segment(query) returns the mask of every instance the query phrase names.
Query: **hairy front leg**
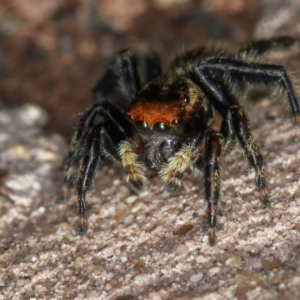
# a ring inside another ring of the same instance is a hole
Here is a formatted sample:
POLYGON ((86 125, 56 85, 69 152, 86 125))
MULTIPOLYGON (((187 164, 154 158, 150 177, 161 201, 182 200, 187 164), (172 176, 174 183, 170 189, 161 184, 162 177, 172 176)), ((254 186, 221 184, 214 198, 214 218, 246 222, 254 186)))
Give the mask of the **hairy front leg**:
POLYGON ((134 190, 138 192, 145 189, 147 185, 147 179, 145 175, 146 169, 144 165, 138 161, 138 156, 137 154, 138 150, 138 146, 129 142, 130 141, 125 141, 120 144, 119 153, 120 159, 125 171, 127 181, 131 186, 134 190))
POLYGON ((81 235, 85 233, 87 229, 86 209, 87 197, 87 192, 89 189, 93 180, 94 174, 98 164, 100 156, 100 133, 99 128, 94 128, 89 131, 85 143, 85 149, 82 157, 79 164, 79 168, 77 174, 78 212, 80 219, 80 225, 79 232, 81 235))
POLYGON ((184 146, 170 158, 169 159, 167 165, 163 168, 161 173, 160 176, 167 189, 171 192, 173 192, 177 190, 181 185, 181 179, 184 172, 189 165, 191 161, 193 152, 193 149, 191 145, 188 145, 184 146))

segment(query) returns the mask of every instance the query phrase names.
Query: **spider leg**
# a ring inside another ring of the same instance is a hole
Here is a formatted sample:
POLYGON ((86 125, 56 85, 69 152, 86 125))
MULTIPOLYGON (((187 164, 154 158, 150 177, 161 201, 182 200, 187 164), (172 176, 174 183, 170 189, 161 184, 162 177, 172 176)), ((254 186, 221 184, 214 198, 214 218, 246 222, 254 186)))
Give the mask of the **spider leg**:
MULTIPOLYGON (((79 149, 81 149, 88 131, 93 125, 94 119, 99 113, 102 103, 103 107, 107 106, 111 97, 117 92, 121 93, 122 100, 126 99, 125 104, 121 103, 122 108, 125 110, 130 103, 141 86, 140 76, 138 70, 138 62, 136 54, 130 50, 122 50, 117 56, 110 66, 108 70, 96 85, 93 91, 94 97, 92 105, 88 109, 79 121, 78 129, 73 136, 69 150, 69 153, 64 164, 64 170, 65 174, 63 192, 64 198, 68 198, 69 196, 70 187, 72 187, 74 179, 74 166, 80 156, 79 149)), ((124 117, 120 111, 112 108, 113 106, 106 111, 108 112, 114 110, 114 116, 120 115, 120 118, 117 118, 125 128, 129 126, 126 124, 122 124, 124 117)), ((122 130, 122 126, 119 126, 119 130, 122 130)))
POLYGON ((72 138, 70 146, 68 155, 64 163, 64 171, 65 175, 64 182, 67 186, 71 186, 74 178, 73 177, 73 172, 72 167, 75 163, 78 158, 79 150, 82 149, 82 145, 84 138, 94 119, 96 114, 98 113, 98 108, 95 109, 95 106, 91 106, 85 113, 81 118, 78 125, 78 128, 74 134, 72 138))
POLYGON ((250 165, 254 169, 256 176, 256 185, 260 193, 262 203, 263 207, 269 206, 268 196, 267 198, 266 184, 263 158, 261 154, 258 146, 250 130, 250 124, 245 114, 242 109, 239 105, 234 105, 236 106, 231 106, 228 110, 228 115, 231 115, 232 120, 232 124, 235 131, 238 139, 243 149, 248 161, 250 165))
MULTIPOLYGON (((104 122, 105 119, 108 118, 112 120, 112 124, 115 124, 113 128, 117 125, 116 132, 121 132, 124 138, 132 136, 132 131, 131 126, 128 121, 124 117, 122 112, 110 102, 105 102, 101 104, 96 103, 89 108, 80 119, 77 131, 75 133, 73 136, 70 147, 69 152, 64 165, 65 176, 64 180, 65 186, 64 188, 66 193, 68 194, 68 189, 72 187, 74 183, 74 167, 78 162, 79 158, 81 157, 81 153, 84 146, 85 140, 89 130, 94 127, 94 124, 98 122, 104 122)), ((116 150, 112 149, 110 151, 116 159, 118 156, 116 150)), ((118 136, 117 133, 112 136, 118 136)))
POLYGON ((153 52, 150 52, 145 58, 146 78, 146 82, 149 82, 158 77, 162 74, 162 70, 161 63, 160 59, 157 53, 153 52))
POLYGON ((138 67, 138 59, 136 54, 131 50, 127 50, 120 51, 119 53, 110 65, 107 71, 104 75, 96 85, 93 90, 94 102, 101 102, 109 99, 117 92, 121 93, 123 101, 125 97, 127 106, 132 100, 141 87, 141 80, 138 67))
POLYGON ((84 149, 77 173, 77 178, 78 208, 78 212, 80 219, 80 225, 79 232, 81 235, 85 233, 87 229, 86 210, 86 194, 91 185, 94 175, 97 166, 99 161, 100 155, 100 126, 96 126, 96 127, 90 130, 89 131, 85 140, 84 149))
POLYGON ((134 191, 138 192, 144 190, 146 186, 147 180, 145 174, 146 170, 144 165, 138 161, 138 154, 140 151, 139 145, 138 147, 134 142, 124 141, 119 145, 119 153, 120 159, 126 174, 127 183, 128 182, 134 191))
POLYGON ((171 157, 169 158, 168 163, 162 170, 160 176, 162 181, 165 185, 168 191, 172 192, 174 193, 181 185, 181 179, 185 170, 186 170, 190 163, 192 158, 193 152, 193 146, 191 145, 187 145, 183 147, 171 157))
MULTIPOLYGON (((207 60, 206 62, 195 62, 194 73, 192 70, 192 77, 194 77, 203 78, 203 76, 215 77, 217 81, 224 82, 224 78, 230 78, 231 81, 236 82, 240 81, 245 82, 269 85, 280 83, 286 91, 294 118, 297 124, 300 124, 300 111, 293 87, 284 67, 279 65, 275 65, 254 63, 250 63, 228 58, 215 58, 207 60)), ((206 83, 205 83, 204 89, 212 90, 206 83)), ((224 99, 219 97, 219 101, 224 101, 224 99)))
MULTIPOLYGON (((117 56, 113 62, 112 62, 107 71, 94 88, 93 91, 94 97, 93 102, 96 105, 112 97, 117 90, 124 96, 129 105, 136 94, 141 87, 141 80, 138 68, 138 60, 136 54, 131 50, 122 50, 117 56)), ((64 165, 65 174, 67 174, 71 167, 73 161, 76 160, 77 150, 80 146, 83 138, 90 127, 91 121, 94 117, 95 111, 93 104, 81 118, 79 122, 78 129, 73 136, 70 147, 68 156, 64 165)), ((157 54, 152 52, 145 57, 147 82, 160 75, 162 71, 161 68, 160 60, 157 54)), ((67 185, 70 180, 71 176, 65 176, 65 182, 67 185)))
POLYGON ((222 134, 212 131, 208 135, 206 141, 204 156, 205 165, 204 169, 205 187, 205 196, 208 206, 207 214, 209 226, 209 241, 211 245, 215 245, 215 231, 217 215, 217 204, 220 196, 221 178, 221 172, 220 163, 222 155, 223 149, 223 142, 224 142, 222 134))
POLYGON ((228 140, 236 135, 239 142, 244 151, 251 168, 254 169, 256 177, 256 185, 260 193, 263 206, 265 207, 269 205, 268 198, 267 200, 266 185, 263 158, 254 137, 252 135, 250 129, 250 124, 243 110, 231 94, 229 90, 221 80, 215 77, 214 78, 208 73, 198 71, 196 75, 192 74, 197 83, 201 86, 216 109, 224 116, 223 123, 221 127, 221 133, 225 136, 226 144, 228 140))
POLYGON ((254 168, 256 175, 256 185, 260 193, 263 207, 267 207, 269 203, 267 196, 266 188, 266 184, 264 172, 264 167, 263 158, 261 154, 258 146, 254 138, 251 134, 250 124, 242 108, 238 105, 232 105, 227 111, 222 123, 221 132, 225 139, 224 145, 223 154, 224 155, 228 154, 232 149, 237 137, 245 153, 250 166, 254 168))
POLYGON ((132 126, 126 118, 120 109, 109 102, 104 102, 100 104, 95 103, 82 117, 79 123, 79 127, 77 133, 76 145, 74 147, 74 151, 70 154, 68 162, 65 181, 68 190, 75 184, 78 197, 78 211, 80 218, 80 233, 82 234, 87 230, 86 213, 87 192, 90 188, 93 181, 94 175, 97 168, 106 158, 121 160, 119 153, 119 146, 121 142, 132 138, 133 134, 132 126))
POLYGON ((224 142, 223 156, 231 152, 233 149, 236 143, 236 135, 235 130, 233 126, 232 119, 232 115, 229 110, 225 113, 225 117, 224 117, 222 122, 220 131, 225 139, 224 142))
POLYGON ((262 39, 254 41, 248 45, 239 50, 236 56, 237 59, 241 58, 254 57, 260 57, 266 55, 268 52, 273 51, 279 51, 287 49, 295 45, 299 45, 299 40, 289 36, 278 36, 270 39, 262 39))
MULTIPOLYGON (((116 93, 121 93, 127 105, 131 103, 137 92, 141 89, 142 83, 139 67, 139 60, 136 54, 131 50, 127 49, 120 52, 115 59, 110 65, 107 71, 93 89, 94 102, 99 102, 110 99, 116 93)), ((141 59, 145 66, 145 82, 148 82, 156 78, 161 75, 162 71, 161 63, 159 57, 154 51, 141 58, 141 59)))

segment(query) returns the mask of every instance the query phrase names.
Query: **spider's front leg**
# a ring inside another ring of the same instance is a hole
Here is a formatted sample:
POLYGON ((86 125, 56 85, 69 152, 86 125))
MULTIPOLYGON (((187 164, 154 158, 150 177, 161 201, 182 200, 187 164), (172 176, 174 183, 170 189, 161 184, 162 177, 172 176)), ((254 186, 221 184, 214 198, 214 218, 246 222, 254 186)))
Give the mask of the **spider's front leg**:
POLYGON ((167 190, 172 193, 175 193, 181 185, 181 179, 183 175, 184 172, 187 168, 191 162, 193 153, 193 148, 192 144, 189 144, 184 146, 177 152, 171 157, 169 158, 168 162, 164 167, 161 172, 160 176, 163 183, 164 183, 167 190))
POLYGON ((133 134, 132 126, 121 111, 110 102, 105 102, 101 104, 96 104, 86 113, 88 117, 84 114, 83 119, 89 119, 89 123, 85 131, 85 134, 77 146, 76 157, 72 162, 75 170, 74 177, 77 194, 78 211, 80 219, 80 234, 84 234, 87 228, 86 213, 87 193, 92 184, 96 169, 107 158, 118 160, 121 160, 119 152, 120 144, 124 141, 132 138, 133 134))
POLYGON ((76 184, 78 196, 78 212, 80 219, 80 226, 79 233, 84 234, 87 228, 86 211, 86 206, 87 198, 86 194, 91 185, 94 175, 95 171, 100 159, 100 135, 101 130, 99 126, 96 126, 88 131, 84 144, 84 149, 82 155, 82 157, 79 162, 79 166, 77 170, 77 184, 76 184))
MULTIPOLYGON (((78 201, 78 211, 80 218, 80 234, 85 233, 87 226, 86 215, 87 193, 92 184, 95 172, 98 166, 102 164, 103 160, 109 158, 121 161, 125 169, 129 183, 136 189, 141 189, 145 184, 146 180, 143 167, 137 160, 137 155, 138 147, 132 142, 134 134, 133 128, 126 116, 126 111, 142 85, 142 81, 139 72, 139 60, 133 51, 129 50, 124 50, 119 53, 104 75, 93 90, 94 95, 92 105, 84 114, 81 118, 77 129, 72 140, 68 156, 65 163, 64 194, 68 199, 70 189, 75 187, 77 191, 78 201)), ((151 80, 160 75, 161 71, 160 61, 157 55, 153 54, 144 56, 145 66, 145 81, 151 80)))
POLYGON ((138 154, 140 151, 140 146, 132 141, 128 141, 121 142, 119 148, 119 154, 121 162, 125 171, 127 183, 128 182, 134 191, 139 192, 145 189, 147 184, 147 179, 145 175, 146 171, 145 167, 142 163, 138 161, 138 154))
MULTIPOLYGON (((64 183, 65 183, 64 189, 66 196, 68 196, 69 190, 74 184, 74 165, 76 165, 80 156, 80 149, 82 149, 86 139, 89 130, 93 127, 102 105, 105 110, 105 106, 110 105, 107 103, 112 103, 116 93, 121 94, 123 102, 121 104, 124 111, 130 105, 132 100, 141 86, 141 82, 138 69, 138 59, 134 52, 130 50, 122 50, 116 57, 110 65, 107 71, 97 84, 93 90, 93 100, 92 104, 80 119, 77 130, 76 131, 72 138, 68 156, 66 159, 64 167, 65 173, 64 183)), ((116 118, 120 115, 120 122, 119 130, 122 131, 122 126, 126 126, 123 115, 121 112, 114 109, 116 118)), ((107 112, 109 113, 112 108, 108 108, 107 112)))
POLYGON ((69 154, 66 160, 65 167, 64 191, 65 197, 69 197, 69 192, 71 188, 76 187, 78 198, 78 210, 81 222, 80 228, 80 232, 85 233, 87 226, 86 217, 85 219, 87 193, 92 183, 97 166, 106 158, 113 158, 121 161, 119 147, 122 142, 133 137, 133 131, 132 126, 125 116, 125 111, 140 88, 141 84, 138 69, 138 63, 136 55, 130 50, 121 51, 112 63, 108 70, 96 86, 94 90, 94 99, 91 106, 80 119, 78 127, 73 137, 70 148, 69 154), (119 94, 124 102, 118 103, 121 107, 119 108, 113 100, 115 92, 119 94))

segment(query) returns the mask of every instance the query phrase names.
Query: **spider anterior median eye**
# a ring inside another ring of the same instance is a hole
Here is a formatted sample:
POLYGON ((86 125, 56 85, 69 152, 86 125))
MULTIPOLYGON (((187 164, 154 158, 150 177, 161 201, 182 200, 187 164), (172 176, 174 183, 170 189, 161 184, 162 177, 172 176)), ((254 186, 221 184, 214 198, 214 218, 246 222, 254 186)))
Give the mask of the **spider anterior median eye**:
POLYGON ((141 124, 144 129, 148 129, 149 127, 147 123, 148 122, 143 121, 142 124, 141 124))
POLYGON ((159 123, 159 125, 158 125, 160 130, 162 130, 162 131, 166 129, 166 125, 163 123, 159 123))
POLYGON ((155 123, 153 127, 155 129, 153 130, 160 131, 165 131, 169 128, 168 127, 165 123, 159 122, 160 123, 155 123))
POLYGON ((150 129, 149 128, 149 126, 147 122, 145 121, 137 121, 136 124, 139 128, 146 130, 150 129))

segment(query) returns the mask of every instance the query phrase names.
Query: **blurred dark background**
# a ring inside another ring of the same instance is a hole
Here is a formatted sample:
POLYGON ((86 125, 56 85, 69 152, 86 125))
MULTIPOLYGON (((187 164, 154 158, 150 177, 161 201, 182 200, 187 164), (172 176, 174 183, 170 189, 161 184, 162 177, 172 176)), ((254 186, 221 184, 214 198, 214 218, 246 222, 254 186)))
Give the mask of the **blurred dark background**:
POLYGON ((79 114, 87 107, 91 97, 91 90, 105 70, 107 64, 117 51, 124 48, 132 47, 141 52, 151 49, 157 50, 163 59, 163 63, 167 64, 170 54, 183 45, 195 44, 204 40, 231 41, 235 43, 242 43, 251 39, 286 33, 299 35, 300 31, 299 25, 295 26, 300 15, 300 4, 292 0, 281 1, 277 0, 134 0, 53 0, 49 1, 43 0, 1 0, 0 6, 0 106, 13 106, 29 102, 38 104, 48 111, 50 118, 47 130, 70 136, 79 114))

